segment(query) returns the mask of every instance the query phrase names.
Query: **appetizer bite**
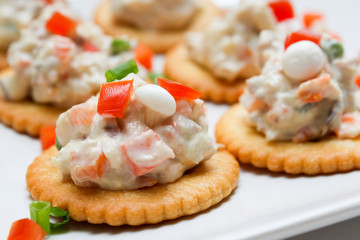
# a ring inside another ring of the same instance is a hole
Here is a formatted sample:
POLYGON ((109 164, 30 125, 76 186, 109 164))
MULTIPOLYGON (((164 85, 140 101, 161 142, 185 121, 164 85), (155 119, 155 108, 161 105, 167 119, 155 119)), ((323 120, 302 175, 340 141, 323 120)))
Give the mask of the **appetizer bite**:
POLYGON ((217 102, 225 102, 232 103, 236 102, 245 85, 244 79, 260 74, 263 62, 262 55, 265 47, 277 47, 272 45, 272 39, 284 39, 286 35, 285 27, 279 27, 280 21, 284 26, 286 21, 294 17, 293 8, 289 1, 275 1, 269 2, 262 0, 243 0, 236 7, 220 18, 213 21, 205 31, 189 33, 187 37, 186 45, 179 45, 167 54, 165 66, 165 73, 174 80, 190 86, 199 91, 203 92, 203 98, 217 102))
POLYGON ((8 48, 11 43, 15 41, 19 38, 21 29, 25 27, 34 19, 40 15, 41 11, 46 5, 51 3, 53 1, 37 0, 29 0, 25 1, 21 0, 1 0, 0 3, 0 69, 7 67, 6 54, 8 48))
MULTIPOLYGON (((0 120, 21 132, 26 132, 32 135, 38 135, 41 126, 54 124, 59 114, 71 106, 85 101, 99 91, 101 85, 104 81, 103 74, 106 70, 133 58, 136 50, 138 56, 142 57, 135 40, 129 39, 125 36, 118 38, 114 38, 103 34, 99 27, 89 22, 80 21, 75 13, 71 11, 62 3, 55 3, 45 8, 40 16, 26 28, 22 30, 20 39, 11 45, 8 52, 9 64, 11 68, 3 71, 0 76, 0 120)), ((144 58, 140 62, 145 63, 146 67, 151 67, 151 60, 144 58)), ((142 66, 139 71, 143 74, 147 71, 142 66)), ((136 63, 132 61, 127 64, 132 66, 136 63)))
POLYGON ((230 194, 236 185, 239 173, 239 167, 234 157, 225 151, 216 151, 216 144, 207 132, 208 124, 205 117, 204 102, 198 98, 200 93, 183 85, 164 79, 158 79, 158 85, 148 84, 135 74, 131 73, 122 79, 116 74, 107 74, 109 82, 102 85, 100 93, 84 103, 74 106, 59 116, 56 129, 56 145, 47 150, 30 165, 26 176, 28 189, 35 200, 48 201, 54 206, 68 210, 72 218, 77 221, 88 221, 92 223, 106 223, 112 225, 136 225, 159 222, 202 211, 217 203, 230 194))
POLYGON ((294 174, 314 174, 340 172, 360 168, 359 141, 360 130, 358 126, 360 113, 359 108, 359 90, 355 83, 358 72, 358 60, 343 58, 343 46, 339 41, 326 35, 319 35, 308 30, 300 30, 289 35, 285 42, 285 52, 278 57, 271 58, 265 65, 261 75, 246 80, 247 86, 241 98, 241 104, 233 107, 222 118, 217 126, 216 135, 219 142, 225 144, 227 149, 238 157, 241 162, 250 163, 257 167, 266 167, 272 171, 283 172, 294 174))
POLYGON ((137 39, 150 47, 156 52, 161 53, 166 51, 180 42, 181 42, 185 33, 190 30, 200 30, 204 28, 212 18, 218 14, 217 8, 212 4, 210 0, 174 0, 170 1, 166 0, 131 0, 127 1, 119 0, 103 0, 95 15, 95 21, 106 33, 111 35, 126 34, 137 39))

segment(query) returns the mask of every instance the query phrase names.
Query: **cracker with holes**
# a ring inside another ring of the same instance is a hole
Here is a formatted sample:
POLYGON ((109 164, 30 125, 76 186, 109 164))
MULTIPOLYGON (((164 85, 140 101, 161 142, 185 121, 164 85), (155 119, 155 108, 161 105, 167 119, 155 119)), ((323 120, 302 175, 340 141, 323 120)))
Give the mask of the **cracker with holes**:
POLYGON ((158 79, 158 85, 148 84, 133 73, 120 80, 103 84, 98 97, 93 97, 86 102, 72 107, 61 115, 57 121, 56 134, 58 151, 54 146, 46 151, 29 167, 26 179, 28 188, 34 199, 48 201, 54 205, 69 211, 73 219, 80 221, 88 221, 92 223, 106 223, 112 225, 137 225, 158 222, 200 212, 219 202, 231 193, 236 186, 239 174, 239 166, 235 158, 226 151, 217 151, 215 143, 208 133, 208 124, 206 120, 203 100, 198 99, 200 93, 183 85, 164 79, 158 79))
POLYGON ((137 0, 133 1, 109 0, 103 0, 97 9, 95 15, 95 22, 108 34, 114 36, 125 34, 137 39, 151 48, 158 53, 162 53, 168 50, 183 40, 184 36, 187 31, 200 30, 206 27, 213 18, 218 15, 218 10, 210 0, 174 0, 170 2, 166 0, 155 0, 147 1, 137 0))
POLYGON ((221 143, 242 162, 277 172, 285 172, 291 174, 307 174, 311 175, 320 174, 342 172, 360 168, 359 138, 360 134, 360 112, 357 97, 360 92, 355 83, 359 66, 357 59, 344 58, 342 44, 337 40, 326 34, 320 35, 304 29, 290 34, 285 44, 286 50, 281 56, 275 56, 266 63, 261 75, 251 78, 247 82, 247 86, 240 100, 242 106, 238 105, 233 106, 221 119, 217 125, 216 132, 217 139, 221 143))

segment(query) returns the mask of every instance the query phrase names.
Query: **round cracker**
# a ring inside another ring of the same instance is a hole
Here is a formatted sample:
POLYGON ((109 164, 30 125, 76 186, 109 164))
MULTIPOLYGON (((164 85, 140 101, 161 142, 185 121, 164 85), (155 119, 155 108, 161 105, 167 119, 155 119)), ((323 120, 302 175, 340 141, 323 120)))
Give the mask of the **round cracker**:
POLYGON ((219 11, 213 3, 209 0, 199 0, 201 7, 200 11, 194 18, 188 27, 184 30, 172 31, 156 31, 140 29, 124 24, 117 22, 114 18, 111 8, 111 0, 103 0, 95 12, 94 21, 103 29, 105 33, 114 36, 124 34, 137 39, 151 48, 158 53, 163 53, 183 40, 184 34, 188 31, 195 31, 204 29, 214 17, 218 15, 219 11))
MULTIPOLYGON (((28 134, 32 136, 38 136, 42 126, 55 125, 58 117, 64 110, 48 105, 39 104, 29 101, 20 101, 14 102, 5 100, 0 98, 0 121, 19 132, 28 134)), ((0 77, 11 73, 12 69, 9 68, 0 72, 0 77)))
POLYGON ((320 141, 300 143, 286 142, 267 142, 263 134, 258 132, 248 121, 248 114, 243 106, 235 105, 221 118, 216 127, 216 136, 218 141, 222 144, 243 163, 250 163, 256 167, 268 169, 275 172, 285 172, 291 174, 306 174, 310 175, 350 171, 354 169, 360 169, 360 139, 347 140, 339 139, 334 136, 330 136, 320 141))
POLYGON ((62 176, 60 170, 51 163, 51 158, 57 155, 58 152, 54 146, 45 151, 29 166, 26 177, 27 187, 33 198, 36 200, 48 201, 54 206, 68 210, 72 218, 77 221, 87 221, 95 224, 106 223, 114 226, 125 225, 133 225, 152 224, 167 220, 178 218, 182 216, 194 214, 204 210, 216 204, 229 195, 236 186, 239 174, 239 166, 236 160, 232 155, 225 151, 220 151, 215 154, 208 160, 201 163, 173 183, 158 185, 152 187, 129 191, 118 191, 104 190, 96 187, 90 188, 76 186, 72 180, 66 181, 62 181, 62 176))
POLYGON ((6 56, 6 52, 0 51, 0 70, 2 69, 6 69, 4 68, 8 67, 7 58, 6 56))
POLYGON ((209 100, 220 103, 221 102, 233 103, 237 102, 239 97, 245 86, 245 81, 238 81, 233 84, 229 84, 216 78, 207 70, 192 60, 190 59, 186 45, 179 45, 167 53, 164 69, 165 74, 171 79, 188 86, 202 93, 201 99, 209 100))

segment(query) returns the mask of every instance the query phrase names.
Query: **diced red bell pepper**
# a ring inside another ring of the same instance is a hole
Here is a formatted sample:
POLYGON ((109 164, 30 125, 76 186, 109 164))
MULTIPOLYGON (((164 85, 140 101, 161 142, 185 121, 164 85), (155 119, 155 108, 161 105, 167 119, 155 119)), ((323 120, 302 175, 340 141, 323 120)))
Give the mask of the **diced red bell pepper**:
POLYGON ((285 49, 286 49, 292 44, 297 42, 306 40, 311 41, 318 45, 320 44, 321 37, 322 36, 318 34, 306 29, 304 29, 294 32, 287 36, 287 37, 285 41, 285 49))
POLYGON ((151 70, 152 68, 152 59, 154 55, 153 51, 147 46, 139 42, 134 52, 134 54, 135 60, 145 67, 146 69, 151 70))
POLYGON ((357 76, 355 80, 355 84, 360 88, 360 74, 358 75, 357 76))
POLYGON ((125 81, 117 81, 109 83, 102 84, 99 97, 97 110, 98 114, 108 116, 121 118, 123 117, 123 113, 127 105, 131 95, 133 88, 133 80, 127 80, 125 81))
POLYGON ((278 22, 284 21, 285 20, 290 19, 294 17, 294 12, 293 7, 290 1, 286 0, 276 0, 268 3, 269 6, 272 10, 278 22))
POLYGON ((99 52, 99 48, 95 45, 88 41, 85 41, 83 45, 83 49, 86 51, 93 52, 99 52))
POLYGON ((16 221, 12 223, 10 231, 7 240, 41 240, 45 239, 46 235, 46 233, 42 228, 42 227, 35 222, 27 218, 23 219, 21 219, 16 221))
POLYGON ((45 3, 49 5, 49 4, 53 4, 53 1, 55 0, 43 0, 45 3))
POLYGON ((158 78, 158 85, 162 87, 168 91, 176 100, 183 99, 183 98, 188 100, 190 101, 194 100, 198 98, 203 94, 191 88, 176 82, 169 80, 161 78, 158 78))
POLYGON ((70 18, 58 12, 55 12, 49 20, 47 21, 45 26, 48 31, 54 34, 56 34, 64 36, 69 36, 71 32, 73 32, 76 26, 77 22, 70 18))
POLYGON ((56 140, 56 131, 55 133, 56 126, 42 126, 40 130, 40 139, 43 151, 54 145, 56 140))
POLYGON ((310 28, 315 22, 323 19, 323 15, 321 13, 311 12, 306 12, 303 16, 303 23, 306 28, 310 28))

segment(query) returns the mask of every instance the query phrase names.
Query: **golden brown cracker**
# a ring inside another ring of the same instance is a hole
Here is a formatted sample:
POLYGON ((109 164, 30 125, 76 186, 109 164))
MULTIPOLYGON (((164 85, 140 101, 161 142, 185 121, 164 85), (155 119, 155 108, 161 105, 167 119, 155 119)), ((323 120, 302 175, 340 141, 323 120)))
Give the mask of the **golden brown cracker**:
POLYGON ((141 42, 147 45, 151 48, 158 53, 163 53, 183 40, 184 34, 188 31, 197 30, 201 30, 205 28, 213 18, 219 14, 219 12, 215 5, 209 0, 200 0, 201 5, 202 7, 199 13, 195 17, 189 27, 183 30, 173 31, 159 31, 139 29, 128 25, 119 23, 115 20, 111 9, 111 5, 110 0, 103 0, 100 5, 96 10, 94 18, 96 23, 103 29, 105 33, 113 36, 117 36, 123 34, 133 37, 137 39, 141 42))
POLYGON ((0 51, 0 70, 2 69, 6 69, 4 68, 8 67, 7 58, 6 56, 6 52, 0 51))
POLYGON ((349 171, 355 169, 360 169, 360 139, 350 140, 351 139, 343 140, 339 139, 334 136, 330 136, 315 142, 296 143, 290 142, 267 142, 263 134, 256 131, 256 129, 249 124, 247 111, 237 103, 221 118, 216 127, 216 136, 218 141, 226 146, 227 150, 236 156, 241 163, 250 163, 256 167, 268 169, 275 172, 285 172, 291 174, 306 174, 310 175, 343 172, 349 171))
POLYGON ((237 102, 239 97, 245 86, 245 81, 239 81, 233 84, 229 84, 216 78, 207 70, 189 58, 188 51, 185 45, 180 45, 166 53, 166 59, 164 69, 165 74, 172 80, 179 82, 203 93, 201 97, 202 99, 220 103, 221 102, 233 103, 237 102))
MULTIPOLYGON (((0 121, 19 132, 28 134, 32 136, 38 136, 42 126, 55 125, 58 117, 64 110, 48 105, 39 104, 29 101, 18 101, 14 102, 5 100, 0 98, 0 121)), ((1 72, 0 75, 10 74, 12 70, 10 69, 6 69, 1 72)))
POLYGON ((51 163, 51 158, 57 155, 58 152, 54 146, 45 151, 29 166, 26 177, 27 187, 32 196, 36 200, 48 201, 54 206, 68 210, 72 218, 77 221, 86 221, 97 224, 104 223, 115 226, 124 225, 130 225, 153 224, 166 220, 178 218, 182 216, 194 214, 204 210, 216 204, 229 195, 236 186, 239 174, 239 166, 236 160, 232 155, 225 151, 219 151, 208 160, 201 163, 173 183, 158 185, 151 187, 128 191, 118 191, 104 190, 96 187, 90 188, 76 186, 72 180, 66 181, 62 181, 62 176, 60 170, 51 163))

